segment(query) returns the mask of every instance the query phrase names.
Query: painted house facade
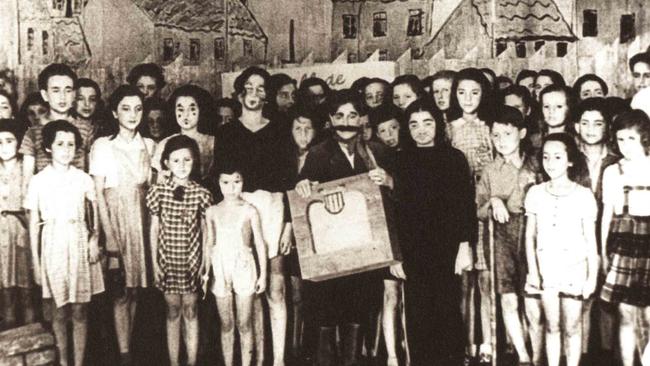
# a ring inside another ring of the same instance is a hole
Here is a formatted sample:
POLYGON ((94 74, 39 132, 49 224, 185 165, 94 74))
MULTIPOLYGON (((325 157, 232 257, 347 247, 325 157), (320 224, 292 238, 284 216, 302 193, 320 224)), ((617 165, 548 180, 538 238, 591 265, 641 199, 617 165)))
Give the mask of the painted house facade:
POLYGON ((221 71, 234 64, 255 64, 265 62, 268 38, 253 16, 241 0, 193 0, 177 1, 155 0, 90 0, 83 13, 83 21, 86 26, 88 42, 93 48, 93 59, 100 64, 110 64, 118 57, 128 63, 138 63, 150 56, 150 61, 165 65, 175 61, 182 53, 185 65, 212 66, 221 71))

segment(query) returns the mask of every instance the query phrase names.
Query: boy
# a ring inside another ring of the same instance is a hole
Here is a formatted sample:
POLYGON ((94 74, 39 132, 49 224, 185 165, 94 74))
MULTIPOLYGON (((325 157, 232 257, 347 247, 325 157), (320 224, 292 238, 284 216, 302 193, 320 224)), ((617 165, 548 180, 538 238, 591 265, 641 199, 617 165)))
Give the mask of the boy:
POLYGON ((400 125, 398 121, 401 111, 393 104, 384 104, 370 111, 369 116, 369 121, 374 133, 379 140, 392 149, 397 150, 399 145, 400 125))
MULTIPOLYGON (((478 218, 483 221, 494 220, 494 236, 496 292, 501 295, 501 304, 505 326, 519 357, 520 364, 531 362, 526 348, 525 339, 519 315, 519 297, 522 293, 526 269, 522 267, 523 261, 524 216, 523 207, 526 190, 535 183, 535 169, 530 158, 523 154, 520 145, 526 134, 523 115, 514 107, 502 105, 491 128, 491 138, 498 155, 494 161, 485 166, 482 177, 477 184, 477 198, 478 218)), ((540 354, 534 353, 536 359, 540 354)))
POLYGON ((54 63, 47 66, 38 76, 38 84, 41 95, 49 107, 48 114, 41 120, 41 124, 30 127, 25 135, 19 151, 23 156, 24 161, 23 170, 25 181, 29 181, 32 175, 39 172, 51 162, 51 157, 41 148, 42 142, 42 129, 49 122, 55 120, 66 120, 75 126, 80 132, 82 139, 81 148, 76 150, 72 166, 87 172, 87 158, 93 137, 93 125, 88 121, 83 121, 72 116, 73 105, 76 95, 77 76, 71 68, 63 64, 54 63))

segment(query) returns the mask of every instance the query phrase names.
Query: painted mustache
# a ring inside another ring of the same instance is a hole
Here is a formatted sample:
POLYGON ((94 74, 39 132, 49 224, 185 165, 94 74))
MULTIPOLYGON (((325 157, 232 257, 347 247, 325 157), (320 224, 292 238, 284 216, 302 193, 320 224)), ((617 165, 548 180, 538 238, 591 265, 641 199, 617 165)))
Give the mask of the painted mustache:
POLYGON ((336 131, 347 132, 359 132, 363 129, 362 128, 361 126, 350 126, 344 125, 346 126, 333 126, 332 129, 336 131))

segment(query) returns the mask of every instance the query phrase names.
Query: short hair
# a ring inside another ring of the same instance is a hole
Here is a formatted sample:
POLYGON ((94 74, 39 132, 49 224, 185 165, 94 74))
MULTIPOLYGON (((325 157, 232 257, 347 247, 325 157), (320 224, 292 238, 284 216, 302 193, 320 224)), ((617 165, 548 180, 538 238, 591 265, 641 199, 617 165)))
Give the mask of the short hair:
POLYGON ((276 98, 278 93, 280 89, 286 85, 292 84, 297 90, 297 81, 286 74, 282 73, 277 73, 279 74, 274 74, 269 77, 269 84, 266 89, 267 89, 267 101, 273 105, 276 105, 276 98))
POLYGON ((332 90, 331 89, 325 80, 322 79, 317 77, 310 77, 306 79, 305 79, 300 83, 299 90, 305 92, 311 87, 314 86, 321 86, 323 89, 326 95, 330 94, 332 90))
POLYGON ((23 124, 19 122, 15 119, 11 118, 12 119, 0 119, 0 132, 7 132, 13 134, 16 139, 18 143, 17 150, 18 153, 18 149, 23 137, 25 128, 24 130, 23 124))
POLYGON ((212 117, 215 113, 214 104, 212 97, 208 91, 196 85, 190 84, 186 84, 175 89, 168 99, 167 104, 168 108, 167 115, 174 123, 170 123, 171 133, 174 133, 180 131, 180 127, 177 120, 176 122, 175 106, 177 99, 181 97, 190 97, 195 100, 199 109, 198 132, 206 134, 214 134, 214 124, 210 122, 212 117))
POLYGON ((450 70, 440 70, 442 71, 438 71, 432 75, 431 76, 431 83, 432 85, 434 81, 441 79, 445 79, 453 81, 457 73, 456 71, 450 70))
POLYGON ((6 98, 8 102, 12 112, 12 117, 16 117, 19 111, 14 97, 3 90, 0 90, 0 96, 2 96, 6 98))
MULTIPOLYGON (((640 134, 640 141, 647 154, 650 152, 650 119, 646 113, 640 110, 636 109, 621 113, 615 118, 612 125, 612 135, 615 137, 618 131, 626 129, 634 129, 640 134)), ((615 144, 615 148, 620 155, 618 148, 618 144, 615 144)))
POLYGON ((583 100, 582 102, 578 103, 575 109, 575 114, 573 118, 574 123, 579 123, 584 113, 590 111, 595 111, 600 113, 605 123, 605 129, 603 139, 605 141, 609 141, 609 137, 610 135, 609 131, 611 127, 612 121, 612 117, 609 110, 608 111, 607 104, 605 98, 599 97, 594 97, 583 100))
POLYGON ((387 81, 381 78, 375 77, 371 78, 368 78, 362 87, 361 90, 362 93, 365 93, 365 89, 371 84, 377 83, 382 85, 387 93, 390 89, 390 83, 387 81))
POLYGON ((510 95, 514 95, 520 98, 527 109, 531 109, 533 105, 533 99, 528 88, 517 84, 513 84, 506 88, 501 91, 501 95, 502 103, 505 104, 505 98, 510 95))
POLYGON ((496 109, 495 117, 492 126, 495 124, 501 124, 510 125, 520 130, 527 127, 525 121, 524 117, 520 111, 516 108, 510 106, 504 105, 499 105, 496 109))
POLYGON ((334 116, 339 108, 343 105, 348 103, 352 104, 356 111, 361 115, 363 115, 363 107, 358 94, 353 91, 349 89, 344 89, 342 90, 334 91, 328 103, 327 111, 330 116, 334 116))
POLYGON ((39 73, 38 78, 38 84, 39 90, 47 90, 49 79, 54 76, 66 76, 70 78, 73 82, 73 87, 76 88, 77 83, 78 79, 77 74, 68 66, 64 64, 58 63, 52 63, 47 66, 39 73))
POLYGON ((162 112, 161 125, 163 132, 163 138, 172 134, 172 130, 171 125, 176 123, 170 122, 170 118, 168 118, 168 114, 167 105, 165 101, 158 97, 152 97, 145 100, 143 104, 143 118, 146 119, 148 115, 151 111, 158 110, 162 112))
POLYGON ((159 89, 163 88, 166 84, 163 71, 161 67, 154 63, 145 63, 137 65, 131 69, 127 77, 127 82, 133 86, 136 86, 138 80, 143 76, 148 76, 152 78, 156 81, 156 87, 159 89))
POLYGON ((368 116, 369 118, 369 122, 372 127, 373 131, 376 132, 380 124, 393 119, 397 120, 399 123, 402 119, 403 113, 398 107, 391 103, 385 103, 370 111, 368 116))
POLYGON ((237 76, 234 82, 234 96, 238 96, 244 92, 245 85, 249 78, 253 75, 257 75, 261 77, 264 81, 264 87, 267 94, 269 89, 270 83, 270 74, 264 69, 254 66, 252 66, 245 69, 241 74, 237 76))
POLYGON ((603 92, 604 96, 607 96, 609 90, 607 85, 605 81, 601 78, 595 74, 586 74, 581 76, 573 83, 573 88, 575 95, 579 97, 580 95, 581 88, 583 84, 589 81, 593 81, 599 83, 603 92))
MULTIPOLYGON (((446 127, 442 113, 431 100, 424 99, 420 99, 411 103, 406 109, 404 115, 405 125, 407 126, 406 130, 408 130, 408 123, 412 114, 419 112, 428 112, 432 116, 436 123, 435 130, 434 143, 436 146, 440 146, 448 144, 445 131, 446 127)), ((416 144, 409 132, 408 137, 405 142, 411 145, 416 144)))
POLYGON ((29 123, 28 112, 28 107, 35 105, 40 105, 47 109, 48 105, 42 97, 41 92, 32 92, 27 95, 20 108, 19 114, 19 118, 25 123, 29 123))
POLYGON ((101 90, 98 84, 94 80, 87 78, 79 78, 77 82, 77 89, 84 87, 89 88, 93 88, 95 91, 98 99, 101 98, 102 94, 101 90))
POLYGON ((315 128, 317 122, 319 118, 314 110, 302 104, 295 104, 289 109, 288 114, 291 122, 292 121, 298 118, 304 118, 308 119, 312 122, 315 128))
MULTIPOLYGON (((565 147, 567 154, 567 161, 572 164, 568 168, 568 176, 571 181, 576 182, 580 182, 582 178, 588 170, 585 159, 578 147, 575 139, 572 135, 565 133, 553 133, 546 136, 543 141, 542 148, 542 152, 539 157, 543 158, 543 147, 546 143, 554 141, 562 143, 565 147)), ((547 181, 551 179, 543 168, 543 172, 544 180, 547 181)))
POLYGON ((480 103, 477 112, 479 118, 489 124, 492 122, 494 114, 493 97, 494 99, 493 90, 488 79, 481 70, 474 68, 467 68, 458 72, 452 84, 450 99, 449 120, 452 121, 461 117, 463 113, 457 98, 457 90, 461 81, 470 80, 477 82, 481 87, 482 94, 480 103))
POLYGON ((533 82, 535 80, 538 74, 536 71, 531 70, 527 69, 523 69, 518 73, 516 77, 515 84, 518 85, 524 79, 531 77, 533 78, 533 82))
POLYGON ((236 100, 231 98, 220 98, 215 101, 215 113, 219 114, 218 113, 219 109, 223 107, 228 108, 229 108, 233 111, 234 115, 235 118, 239 118, 241 116, 242 112, 242 107, 240 103, 236 100))
POLYGON ((165 162, 169 159, 171 154, 175 151, 183 149, 187 149, 190 150, 193 160, 192 168, 190 175, 190 179, 198 182, 201 177, 201 168, 199 148, 197 142, 193 139, 184 135, 177 135, 170 138, 165 144, 160 160, 160 166, 166 169, 170 169, 165 162))
POLYGON ((550 78, 552 82, 553 85, 566 86, 566 83, 562 75, 556 71, 548 69, 543 69, 538 72, 538 73, 535 79, 535 83, 539 77, 545 76, 550 78))
POLYGON ((43 138, 42 145, 43 150, 51 149, 51 147, 54 142, 57 133, 60 132, 73 133, 75 140, 75 149, 77 150, 81 148, 82 142, 82 138, 80 133, 78 129, 73 125, 69 122, 65 120, 56 120, 48 123, 44 126, 42 130, 42 134, 43 138))
POLYGON ((405 84, 409 86, 411 90, 415 93, 418 99, 421 98, 425 94, 423 86, 419 78, 412 74, 404 74, 406 75, 401 75, 395 78, 391 84, 391 86, 394 90, 396 86, 405 84))
POLYGON ((630 58, 629 63, 629 67, 630 71, 633 71, 635 65, 640 62, 648 64, 650 67, 650 52, 645 51, 647 52, 641 52, 636 54, 630 58))

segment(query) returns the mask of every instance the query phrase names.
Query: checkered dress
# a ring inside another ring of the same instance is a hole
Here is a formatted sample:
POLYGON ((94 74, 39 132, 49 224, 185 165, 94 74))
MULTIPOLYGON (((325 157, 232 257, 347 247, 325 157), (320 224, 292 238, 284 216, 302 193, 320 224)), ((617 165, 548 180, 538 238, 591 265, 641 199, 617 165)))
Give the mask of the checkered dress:
MULTIPOLYGON (((484 167, 491 162, 494 158, 489 126, 483 121, 477 119, 471 122, 466 122, 458 127, 452 126, 456 120, 448 124, 446 128, 446 133, 452 146, 457 149, 463 152, 468 162, 471 173, 477 183, 480 178, 484 167)), ((486 257, 488 251, 487 228, 480 220, 478 226, 478 243, 476 243, 476 262, 474 266, 476 270, 488 270, 488 264, 486 257)))
POLYGON ((206 209, 212 205, 212 197, 208 190, 191 181, 184 190, 184 194, 181 201, 174 199, 174 191, 176 187, 171 177, 164 182, 158 183, 150 188, 146 197, 146 204, 152 215, 159 217, 160 227, 158 238, 157 261, 163 275, 163 280, 155 285, 164 293, 177 294, 193 293, 198 291, 200 284, 199 272, 202 259, 201 230, 201 221, 205 216, 206 209))

